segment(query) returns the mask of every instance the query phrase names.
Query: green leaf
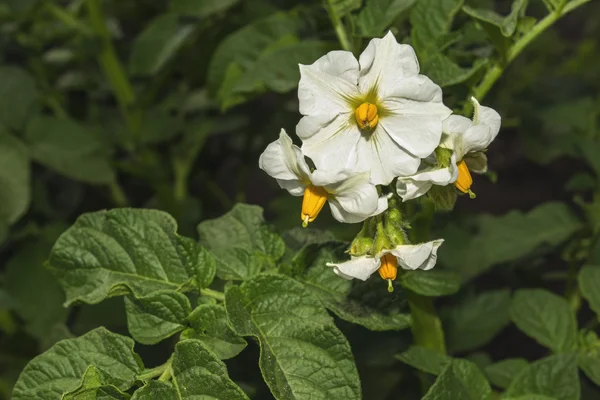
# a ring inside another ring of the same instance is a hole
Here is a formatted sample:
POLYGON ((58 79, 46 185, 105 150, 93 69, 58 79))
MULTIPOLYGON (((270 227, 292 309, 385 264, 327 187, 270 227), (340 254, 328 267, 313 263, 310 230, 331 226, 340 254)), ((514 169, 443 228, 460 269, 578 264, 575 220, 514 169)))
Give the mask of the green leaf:
POLYGON ((587 377, 597 385, 600 385, 600 342, 596 333, 592 331, 582 331, 580 335, 581 336, 579 353, 578 358, 578 364, 587 377))
POLYGON ((237 4, 241 0, 205 0, 201 1, 195 0, 171 0, 170 5, 170 10, 175 13, 200 18, 204 18, 220 12, 222 12, 237 4))
POLYGON ((311 244, 321 244, 336 241, 335 235, 331 232, 312 228, 295 227, 282 233, 282 237, 287 247, 293 250, 298 251, 311 244))
POLYGON ((511 301, 510 290, 497 290, 485 292, 476 296, 467 298, 448 310, 443 318, 446 343, 450 352, 463 352, 477 348, 486 344, 510 323, 509 308, 511 301))
POLYGON ((543 0, 544 3, 550 12, 553 12, 557 10, 562 8, 569 0, 543 0))
POLYGON ((223 280, 244 280, 256 275, 265 267, 274 267, 274 263, 285 253, 285 244, 279 235, 270 231, 268 227, 264 225, 263 211, 260 207, 243 204, 237 204, 233 209, 221 217, 203 222, 198 225, 198 231, 201 243, 209 249, 215 257, 217 265, 217 275, 223 280))
POLYGON ((65 297, 63 291, 49 271, 43 268, 44 263, 55 239, 53 235, 49 238, 43 237, 31 241, 16 249, 15 255, 7 262, 4 278, 5 289, 11 298, 15 312, 25 321, 25 330, 34 337, 40 339, 46 338, 55 326, 66 321, 68 310, 62 306, 65 297))
POLYGON ((480 215, 474 220, 475 226, 466 226, 449 225, 438 235, 445 238, 446 242, 439 252, 440 262, 444 265, 460 273, 465 280, 472 278, 488 269, 494 265, 519 259, 538 249, 543 245, 550 249, 564 242, 582 227, 582 223, 565 204, 554 202, 547 202, 524 214, 519 211, 512 211, 503 216, 480 215))
POLYGON ((389 27, 402 12, 409 9, 414 4, 416 0, 366 0, 366 4, 356 18, 356 23, 360 35, 366 37, 376 37, 383 36, 383 31, 389 27))
POLYGON ((134 382, 137 376, 144 368, 139 356, 133 352, 134 341, 127 337, 112 333, 103 328, 97 328, 78 338, 60 341, 44 353, 32 359, 22 372, 14 388, 12 400, 60 400, 62 394, 78 388, 88 367, 94 366, 101 375, 105 385, 112 385, 121 390, 127 390, 134 382))
POLYGON ((155 344, 185 329, 185 320, 192 310, 190 303, 186 295, 170 290, 158 291, 137 299, 129 296, 125 298, 125 303, 127 315, 127 321, 128 329, 131 335, 137 342, 148 345, 155 344))
POLYGON ((480 23, 492 41, 504 57, 511 41, 506 39, 512 37, 516 32, 519 17, 523 16, 527 4, 527 0, 515 0, 512 5, 510 14, 504 17, 491 10, 474 8, 469 6, 464 6, 463 11, 480 23))
POLYGON ((174 57, 177 52, 194 31, 194 26, 190 24, 181 23, 177 14, 163 14, 149 22, 145 28, 135 39, 132 46, 132 52, 129 62, 129 69, 133 75, 155 75, 174 57))
POLYGON ((27 117, 32 114, 37 98, 37 94, 34 79, 24 70, 16 67, 0 66, 0 123, 14 130, 23 130, 27 117))
POLYGON ((208 269, 204 250, 192 240, 176 234, 176 221, 166 213, 155 210, 125 208, 84 214, 78 218, 74 225, 61 235, 51 252, 48 266, 66 291, 66 305, 79 301, 95 304, 109 297, 130 294, 137 297, 144 296, 162 289, 178 290, 193 284, 194 277, 205 274, 199 272, 208 269))
POLYGON ((469 79, 483 67, 487 64, 487 60, 483 59, 477 59, 471 68, 463 68, 458 65, 448 57, 440 53, 436 53, 425 60, 422 66, 422 73, 428 76, 437 84, 442 87, 452 86, 463 82, 469 79))
POLYGON ((506 359, 493 364, 489 365, 484 368, 484 373, 492 384, 502 389, 506 389, 518 374, 529 366, 528 361, 522 358, 513 358, 511 359, 506 359))
POLYGON ((591 309, 600 317, 600 267, 594 266, 586 266, 579 271, 578 280, 579 287, 581 294, 589 303, 591 309))
POLYGON ((234 332, 227 318, 226 312, 224 306, 213 304, 201 304, 188 316, 187 321, 190 327, 183 332, 181 336, 184 339, 196 339, 200 341, 221 359, 227 359, 232 358, 239 354, 247 345, 247 341, 234 332))
POLYGON ((10 224, 14 223, 26 212, 29 207, 30 199, 30 171, 29 158, 27 149, 21 141, 9 134, 2 132, 0 128, 0 188, 0 221, 6 221, 10 224))
POLYGON ((110 385, 105 385, 101 373, 96 367, 92 365, 85 372, 82 378, 81 385, 75 389, 64 394, 60 400, 127 400, 131 397, 126 393, 124 393, 114 386, 110 385))
POLYGON ((137 390, 136 390, 130 400, 139 400, 178 399, 178 395, 177 391, 173 385, 167 382, 152 380, 148 384, 137 390))
POLYGON ((347 399, 361 399, 360 382, 349 344, 341 332, 335 326, 332 319, 316 297, 300 284, 289 278, 277 275, 260 275, 238 286, 230 286, 226 292, 226 307, 228 316, 235 330, 242 335, 256 337, 260 344, 260 358, 259 363, 264 379, 277 400, 302 399, 308 396, 316 398, 347 399))
POLYGON ((434 375, 439 375, 451 363, 452 359, 448 356, 437 351, 424 347, 413 345, 403 353, 395 357, 406 364, 423 372, 434 375))
POLYGON ((461 279, 460 275, 453 271, 449 271, 435 269, 427 271, 422 270, 406 271, 401 275, 400 281, 403 287, 421 295, 428 296, 444 296, 454 294, 460 289, 461 279))
POLYGON ((103 144, 92 131, 72 120, 46 116, 38 116, 30 121, 25 132, 25 138, 28 143, 32 159, 51 169, 72 179, 93 184, 104 184, 114 181, 115 177, 110 161, 103 144))
POLYGON ((555 400, 557 399, 553 397, 543 396, 545 395, 529 394, 531 395, 527 395, 515 397, 502 397, 502 400, 555 400))
POLYGON ((385 284, 382 280, 373 279, 363 282, 346 280, 341 278, 334 273, 332 268, 326 266, 326 263, 347 260, 348 256, 345 252, 347 244, 338 242, 326 242, 321 244, 311 244, 304 247, 291 259, 290 263, 280 267, 281 271, 293 277, 304 284, 311 293, 319 298, 324 306, 333 312, 340 318, 375 331, 398 330, 407 328, 410 323, 410 316, 401 312, 405 307, 405 299, 389 296, 385 288, 385 284))
POLYGON ((222 109, 226 109, 247 100, 252 96, 268 90, 284 93, 296 88, 299 78, 298 64, 311 63, 329 49, 329 45, 319 41, 300 41, 296 34, 300 23, 291 15, 278 13, 252 23, 232 33, 220 43, 211 60, 208 72, 208 85, 210 90, 218 99, 222 109))
POLYGON ((487 381, 477 366, 473 363, 469 361, 461 359, 453 359, 443 370, 422 400, 454 400, 458 399, 465 400, 478 400, 487 399, 491 396, 492 391, 487 381))
POLYGON ((338 18, 342 18, 351 12, 361 7, 362 0, 324 0, 325 6, 328 10, 328 12, 332 14, 338 18))
POLYGON ((514 397, 531 394, 545 395, 558 400, 580 400, 580 385, 576 362, 577 358, 576 353, 563 353, 544 358, 533 363, 527 368, 517 375, 508 388, 506 394, 514 397))
POLYGON ((173 383, 177 390, 178 395, 175 399, 188 400, 209 398, 231 400, 244 399, 249 400, 241 388, 229 378, 225 364, 220 360, 198 340, 185 340, 176 344, 172 365, 173 377, 173 383))
POLYGON ((463 0, 418 0, 411 10, 410 20, 412 28, 411 32, 412 42, 420 58, 425 58, 431 54, 439 53, 438 45, 444 36, 450 32, 453 20, 456 14, 461 8, 463 4, 463 0))
POLYGON ((542 289, 521 289, 516 291, 510 309, 511 318, 518 328, 541 344, 557 352, 569 351, 576 347, 577 329, 576 317, 569 304, 564 298, 542 289))

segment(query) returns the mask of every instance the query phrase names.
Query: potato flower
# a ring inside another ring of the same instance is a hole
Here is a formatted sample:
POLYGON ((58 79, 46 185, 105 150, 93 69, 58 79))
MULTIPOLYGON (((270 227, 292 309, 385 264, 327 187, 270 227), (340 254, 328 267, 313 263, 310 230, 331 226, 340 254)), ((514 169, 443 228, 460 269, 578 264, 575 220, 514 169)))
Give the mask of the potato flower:
POLYGON ((278 140, 268 145, 267 149, 261 154, 259 161, 260 168, 276 179, 281 188, 285 189, 294 196, 303 196, 301 219, 304 227, 315 220, 326 202, 328 202, 333 216, 338 221, 348 223, 355 223, 363 221, 370 216, 378 214, 387 209, 387 197, 379 197, 376 187, 369 182, 369 172, 359 172, 347 169, 325 170, 318 169, 311 171, 300 148, 294 145, 286 132, 282 129, 278 140))
POLYGON ((327 263, 328 266, 333 267, 335 273, 340 276, 346 279, 351 279, 355 278, 365 281, 377 270, 383 280, 388 280, 390 292, 392 288, 392 281, 396 279, 398 267, 408 270, 415 270, 417 269, 428 270, 435 266, 437 258, 437 251, 443 242, 443 238, 432 241, 416 245, 404 244, 399 245, 392 249, 385 249, 378 253, 375 257, 367 256, 352 257, 349 261, 338 263, 327 263))
POLYGON ((501 124, 501 117, 496 111, 488 107, 481 106, 477 100, 471 97, 474 107, 474 114, 472 120, 462 116, 452 115, 443 121, 443 128, 444 136, 436 155, 438 159, 445 153, 450 154, 450 160, 441 161, 448 166, 441 168, 435 168, 435 161, 429 161, 429 168, 427 164, 428 160, 424 160, 421 171, 412 176, 399 178, 397 182, 397 193, 404 201, 418 197, 424 194, 434 185, 446 186, 452 183, 461 193, 468 193, 472 198, 475 194, 471 191, 472 179, 470 171, 480 174, 487 172, 487 158, 484 152, 497 135, 501 124))
POLYGON ((370 172, 371 183, 387 185, 396 177, 412 175, 417 171, 421 158, 429 156, 440 143, 442 132, 442 121, 452 112, 442 102, 442 90, 425 75, 419 75, 419 65, 413 48, 408 45, 398 44, 391 31, 383 39, 372 39, 358 60, 348 51, 332 51, 310 65, 300 65, 301 75, 298 92, 300 113, 304 116, 296 127, 296 132, 303 142, 302 151, 315 162, 317 169, 348 168, 370 172))

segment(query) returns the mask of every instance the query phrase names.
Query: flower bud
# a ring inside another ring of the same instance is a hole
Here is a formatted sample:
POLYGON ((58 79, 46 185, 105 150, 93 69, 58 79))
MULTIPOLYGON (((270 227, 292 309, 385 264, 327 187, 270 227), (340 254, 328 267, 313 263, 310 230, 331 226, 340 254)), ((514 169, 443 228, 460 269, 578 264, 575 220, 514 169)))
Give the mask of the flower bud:
POLYGON ((360 256, 369 254, 373 246, 373 239, 369 237, 363 237, 357 236, 352 242, 350 248, 349 254, 353 256, 360 256))

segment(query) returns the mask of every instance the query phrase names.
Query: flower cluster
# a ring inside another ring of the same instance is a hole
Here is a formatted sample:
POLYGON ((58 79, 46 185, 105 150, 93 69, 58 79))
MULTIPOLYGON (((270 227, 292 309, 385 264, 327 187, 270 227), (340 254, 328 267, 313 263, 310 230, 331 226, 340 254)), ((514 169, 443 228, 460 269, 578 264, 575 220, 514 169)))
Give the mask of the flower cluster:
POLYGON ((296 134, 302 141, 302 147, 295 146, 283 128, 278 140, 270 144, 260 158, 259 165, 293 196, 303 196, 301 218, 304 228, 315 219, 327 202, 334 218, 345 223, 367 222, 350 247, 351 261, 329 264, 340 277, 366 280, 375 270, 390 283, 396 278, 398 266, 404 269, 430 269, 435 265, 437 251, 443 240, 414 245, 409 244, 404 231, 406 226, 398 209, 399 199, 406 201, 425 195, 435 187, 450 194, 465 193, 473 197, 471 172, 486 173, 487 161, 484 151, 500 130, 500 116, 494 110, 482 106, 473 98, 474 111, 473 120, 453 114, 443 103, 441 88, 419 72, 418 60, 411 46, 398 43, 390 31, 384 38, 372 40, 357 61, 351 52, 334 50, 310 65, 300 65, 301 76, 298 92, 300 114, 304 115, 296 126, 296 134))

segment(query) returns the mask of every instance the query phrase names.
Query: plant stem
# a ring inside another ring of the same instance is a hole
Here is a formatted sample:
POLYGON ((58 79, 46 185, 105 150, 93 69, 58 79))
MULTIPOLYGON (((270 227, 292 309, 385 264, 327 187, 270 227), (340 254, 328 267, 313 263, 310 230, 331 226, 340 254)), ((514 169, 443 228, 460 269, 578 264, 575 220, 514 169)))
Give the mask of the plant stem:
POLYGON ((207 288, 203 289, 201 289, 201 294, 210 297, 214 298, 219 301, 224 301, 225 297, 224 293, 214 290, 207 288))
POLYGON ((137 376, 137 380, 148 381, 158 377, 158 380, 163 381, 169 380, 172 375, 172 366, 173 354, 165 363, 161 365, 147 370, 141 374, 137 376))
POLYGON ((331 21, 335 31, 336 35, 343 50, 353 52, 353 47, 352 43, 349 38, 345 27, 341 19, 330 5, 328 0, 328 4, 326 7, 331 21))
POLYGON ((432 299, 407 290, 406 293, 411 313, 412 321, 411 328, 415 344, 424 347, 446 354, 446 349, 443 330, 441 325, 441 321, 435 312, 432 299))
POLYGON ((108 184, 113 202, 117 207, 128 207, 128 200, 123 190, 117 181, 113 181, 108 184))
POLYGON ((117 56, 107 28, 100 4, 100 0, 87 0, 87 6, 91 28, 100 41, 101 49, 98 56, 98 61, 114 92, 129 130, 135 139, 140 133, 142 122, 142 112, 137 108, 135 94, 122 65, 117 56))
MULTIPOLYGON (((502 74, 507 66, 537 37, 563 16, 591 0, 573 0, 565 5, 563 9, 557 9, 556 11, 549 14, 535 25, 532 29, 523 36, 508 49, 506 60, 504 63, 497 62, 493 67, 489 69, 479 85, 473 90, 472 94, 479 102, 483 99, 502 74)), ((467 101, 463 109, 465 114, 469 114, 472 110, 472 105, 470 101, 467 101)))

